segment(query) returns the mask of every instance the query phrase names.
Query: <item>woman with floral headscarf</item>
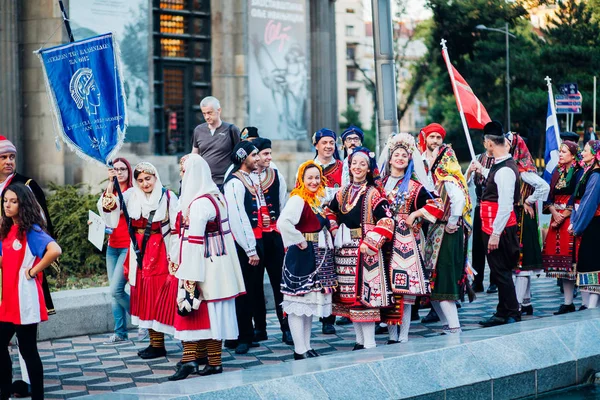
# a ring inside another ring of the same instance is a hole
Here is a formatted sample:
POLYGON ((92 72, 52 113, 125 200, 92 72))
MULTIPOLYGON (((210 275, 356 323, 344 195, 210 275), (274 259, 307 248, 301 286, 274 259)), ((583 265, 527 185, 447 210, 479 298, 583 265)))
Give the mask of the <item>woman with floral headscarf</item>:
POLYGON ((339 226, 335 239, 335 262, 339 291, 334 295, 333 314, 348 318, 353 322, 356 335, 356 343, 354 350, 375 347, 375 323, 382 321, 380 309, 392 306, 390 291, 388 269, 381 250, 384 244, 392 239, 394 224, 388 202, 378 184, 378 169, 372 152, 364 147, 356 147, 349 158, 351 183, 338 191, 329 206, 331 211, 330 219, 339 226))
POLYGON ((570 231, 581 238, 577 259, 577 284, 581 290, 584 301, 588 308, 597 308, 600 292, 600 267, 597 250, 600 233, 600 140, 591 140, 585 145, 582 155, 582 161, 585 165, 584 174, 575 190, 575 201, 580 200, 579 207, 575 207, 572 214, 570 231))
POLYGON ((583 174, 583 169, 579 168, 579 146, 573 141, 563 141, 559 149, 559 155, 558 164, 553 173, 550 185, 550 193, 547 200, 544 204, 543 213, 552 215, 550 226, 546 237, 542 254, 543 265, 547 276, 562 279, 565 301, 554 314, 557 315, 576 311, 573 302, 573 294, 576 276, 576 260, 578 241, 573 235, 569 234, 568 229, 574 205, 573 195, 576 187, 583 174))
POLYGON ((385 171, 383 177, 383 184, 395 223, 394 236, 392 242, 393 246, 390 257, 390 273, 389 278, 394 301, 392 308, 382 310, 382 319, 388 326, 389 339, 388 344, 408 342, 412 305, 415 304, 416 296, 429 296, 431 292, 430 280, 433 271, 426 269, 423 258, 424 243, 425 239, 421 229, 422 219, 433 223, 444 214, 443 204, 437 195, 429 192, 421 182, 428 182, 420 153, 416 149, 415 140, 410 134, 400 133, 388 139, 385 171))
POLYGON ((328 317, 332 311, 332 293, 337 286, 337 282, 333 260, 333 242, 329 231, 330 223, 321 204, 325 194, 326 182, 321 167, 310 159, 298 168, 296 186, 280 215, 277 225, 287 250, 284 261, 281 285, 281 291, 284 295, 283 310, 288 316, 288 320, 294 343, 294 360, 319 356, 311 346, 310 339, 313 316, 328 317))
MULTIPOLYGON (((169 274, 171 255, 177 247, 177 237, 174 233, 178 209, 178 198, 174 193, 163 187, 157 169, 149 162, 141 162, 135 166, 133 175, 135 180, 134 187, 123 194, 124 204, 128 212, 130 223, 135 232, 136 248, 131 244, 124 266, 125 273, 131 286, 130 299, 130 311, 132 323, 149 330, 151 346, 137 353, 142 358, 147 359, 163 357, 167 354, 164 344, 164 334, 152 329, 157 316, 156 300, 169 274)), ((117 225, 122 206, 115 194, 104 192, 102 200, 102 206, 107 226, 113 227, 117 225)))

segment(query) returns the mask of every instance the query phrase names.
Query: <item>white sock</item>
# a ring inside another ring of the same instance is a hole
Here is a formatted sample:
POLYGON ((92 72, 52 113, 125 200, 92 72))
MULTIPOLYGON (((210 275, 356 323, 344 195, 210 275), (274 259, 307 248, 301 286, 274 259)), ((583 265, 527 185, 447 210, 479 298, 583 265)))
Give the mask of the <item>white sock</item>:
POLYGON ((289 326, 294 342, 294 351, 298 354, 303 354, 307 352, 306 343, 304 336, 304 317, 293 314, 288 314, 288 322, 289 326))
POLYGON ((388 325, 387 325, 389 337, 390 342, 391 341, 399 341, 399 338, 398 325, 394 324, 390 324, 388 325))
POLYGON ((442 301, 438 303, 447 321, 447 324, 451 332, 445 332, 447 333, 456 333, 460 332, 460 324, 459 320, 458 313, 455 301, 451 300, 447 301, 442 301))
POLYGON ((355 322, 353 322, 356 338, 356 343, 360 345, 364 345, 364 337, 362 329, 361 323, 355 322))
POLYGON ((411 319, 412 305, 404 303, 403 313, 402 324, 400 325, 399 342, 404 343, 408 342, 408 336, 410 327, 411 319))
POLYGON ((517 298, 519 305, 523 305, 523 302, 526 294, 527 288, 527 278, 529 277, 521 276, 516 276, 515 283, 515 290, 517 298))
POLYGON ((531 304, 532 297, 531 292, 531 276, 526 276, 527 281, 525 293, 523 301, 523 305, 528 306, 532 305, 531 304))
POLYGON ((313 316, 305 316, 303 317, 304 321, 304 334, 305 346, 307 350, 308 350, 312 349, 311 344, 311 330, 312 326, 313 316))
POLYGON ((575 280, 563 279, 562 280, 564 295, 564 304, 567 305, 571 305, 573 302, 573 295, 575 284, 575 280))
POLYGON ((588 303, 589 301, 588 309, 596 308, 598 304, 598 300, 600 296, 598 293, 590 293, 588 303))
POLYGON ((375 336, 375 323, 369 322, 360 323, 361 326, 362 324, 362 329, 364 340, 364 347, 367 349, 376 347, 375 336))
POLYGON ((582 305, 588 307, 590 294, 591 293, 582 291, 581 293, 582 299, 582 305))
POLYGON ((442 324, 442 326, 448 325, 448 322, 446 317, 441 307, 440 306, 440 301, 433 301, 432 299, 431 304, 432 306, 435 311, 440 319, 440 321, 442 324))

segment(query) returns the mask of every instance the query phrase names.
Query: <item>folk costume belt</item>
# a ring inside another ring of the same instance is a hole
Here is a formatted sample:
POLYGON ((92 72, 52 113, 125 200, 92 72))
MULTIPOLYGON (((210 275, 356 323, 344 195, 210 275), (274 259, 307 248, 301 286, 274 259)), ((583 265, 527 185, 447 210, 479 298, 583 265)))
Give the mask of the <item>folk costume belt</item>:
MULTIPOLYGON (((483 201, 480 206, 480 212, 482 223, 482 231, 489 235, 493 234, 493 223, 497 215, 499 206, 497 202, 483 201)), ((517 225, 517 221, 515 213, 513 209, 510 214, 506 227, 511 227, 517 225)))
POLYGON ((318 242, 319 240, 319 232, 313 232, 309 233, 303 233, 303 235, 306 241, 314 242, 318 242))
MULTIPOLYGON (((138 234, 144 234, 146 230, 147 229, 139 228, 134 231, 138 234)), ((149 234, 154 234, 161 233, 161 230, 159 229, 153 229, 149 231, 151 233, 149 234)))

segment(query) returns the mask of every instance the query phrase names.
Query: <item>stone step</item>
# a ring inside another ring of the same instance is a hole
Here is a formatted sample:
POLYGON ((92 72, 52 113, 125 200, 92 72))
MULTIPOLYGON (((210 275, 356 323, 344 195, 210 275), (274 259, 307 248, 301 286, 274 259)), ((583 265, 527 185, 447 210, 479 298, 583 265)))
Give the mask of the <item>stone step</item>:
POLYGON ((85 385, 87 386, 100 383, 107 382, 108 378, 105 376, 87 376, 83 375, 85 376, 80 376, 66 379, 62 380, 62 385, 69 385, 80 386, 85 385))

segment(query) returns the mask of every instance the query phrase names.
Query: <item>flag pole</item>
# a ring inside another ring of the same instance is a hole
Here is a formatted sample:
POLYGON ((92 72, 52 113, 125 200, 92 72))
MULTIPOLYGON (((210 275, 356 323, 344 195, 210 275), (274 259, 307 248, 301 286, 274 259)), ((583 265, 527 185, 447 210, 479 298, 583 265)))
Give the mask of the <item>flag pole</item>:
POLYGON ((560 136, 558 123, 557 116, 554 103, 554 98, 552 89, 551 78, 550 79, 547 75, 544 79, 547 83, 549 98, 550 105, 553 117, 553 122, 557 143, 560 147, 561 140, 560 136))
POLYGON ((63 20, 69 39, 70 43, 75 41, 72 32, 67 14, 62 0, 58 0, 63 20))
POLYGON ((596 129, 596 94, 597 90, 596 88, 597 82, 597 78, 598 77, 594 76, 593 81, 593 130, 595 135, 596 129))
POLYGON ((469 130, 464 113, 462 104, 457 88, 453 72, 451 66, 447 49, 446 45, 447 41, 443 38, 440 43, 442 47, 443 54, 445 55, 444 59, 450 76, 453 89, 459 108, 459 112, 461 119, 462 124, 466 138, 472 160, 476 160, 476 156, 474 150, 470 135, 469 130))

